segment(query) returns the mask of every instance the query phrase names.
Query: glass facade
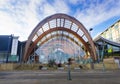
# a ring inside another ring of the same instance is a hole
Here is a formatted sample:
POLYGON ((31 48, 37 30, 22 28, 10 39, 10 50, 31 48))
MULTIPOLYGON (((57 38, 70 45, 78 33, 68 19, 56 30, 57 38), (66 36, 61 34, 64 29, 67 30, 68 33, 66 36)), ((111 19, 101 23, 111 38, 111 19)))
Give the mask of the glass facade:
POLYGON ((0 38, 0 63, 4 63, 13 62, 18 62, 19 61, 20 51, 18 51, 20 46, 20 44, 19 46, 20 42, 18 42, 18 37, 11 35, 1 35, 0 38))
POLYGON ((10 56, 12 43, 12 35, 2 35, 4 36, 0 36, 0 61, 1 63, 8 62, 8 57, 10 56))
POLYGON ((115 42, 120 43, 120 20, 118 21, 111 26, 106 30, 99 35, 107 39, 115 42))
POLYGON ((120 56, 120 20, 118 21, 111 26, 103 32, 95 39, 94 40, 96 44, 97 47, 98 59, 102 61, 104 59, 102 58, 107 58, 111 57, 120 56))
POLYGON ((55 37, 47 41, 47 42, 40 46, 39 47, 35 52, 35 55, 36 53, 39 57, 39 62, 42 63, 48 63, 49 60, 55 60, 56 63, 66 63, 69 57, 70 58, 74 58, 77 62, 78 58, 83 58, 85 56, 85 52, 79 45, 74 42, 73 42, 69 39, 65 37, 59 36, 60 37, 55 37))

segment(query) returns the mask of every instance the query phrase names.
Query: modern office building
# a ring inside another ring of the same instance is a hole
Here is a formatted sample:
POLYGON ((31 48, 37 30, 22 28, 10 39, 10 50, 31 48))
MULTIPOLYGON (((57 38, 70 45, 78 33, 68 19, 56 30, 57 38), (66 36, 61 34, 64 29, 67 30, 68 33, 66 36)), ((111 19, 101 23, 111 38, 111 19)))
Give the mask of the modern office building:
POLYGON ((22 44, 18 39, 19 37, 18 36, 10 35, 0 35, 0 63, 16 62, 19 62, 21 58, 20 55, 21 57, 21 51, 22 53, 21 48, 22 50, 21 46, 22 44))
POLYGON ((100 60, 104 60, 102 59, 105 58, 111 57, 115 56, 113 57, 120 56, 120 20, 118 20, 118 21, 104 31, 96 38, 95 37, 94 41, 96 44, 98 52, 98 58, 100 58, 100 60))
POLYGON ((113 41, 119 43, 120 43, 120 20, 118 20, 118 21, 108 28, 103 32, 99 35, 111 41, 113 41))

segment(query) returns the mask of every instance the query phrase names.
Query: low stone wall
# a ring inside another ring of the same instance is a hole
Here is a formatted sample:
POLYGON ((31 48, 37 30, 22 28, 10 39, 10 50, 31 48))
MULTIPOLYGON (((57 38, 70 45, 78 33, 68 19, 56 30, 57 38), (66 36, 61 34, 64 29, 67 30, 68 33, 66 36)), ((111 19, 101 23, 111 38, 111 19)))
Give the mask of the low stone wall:
POLYGON ((15 70, 39 70, 39 66, 42 64, 18 64, 20 65, 16 67, 15 70))
POLYGON ((110 70, 114 69, 118 69, 118 65, 115 63, 100 63, 98 64, 94 64, 94 69, 109 69, 110 70))
POLYGON ((104 66, 105 64, 105 69, 119 69, 117 64, 115 63, 105 63, 104 66))
POLYGON ((14 70, 14 64, 10 63, 6 63, 8 64, 0 64, 0 70, 14 70))
POLYGON ((40 65, 41 64, 24 64, 10 63, 3 63, 5 64, 0 64, 0 70, 38 70, 40 65))
MULTIPOLYGON (((0 64, 0 70, 4 71, 5 70, 43 70, 41 69, 40 68, 41 64, 21 64, 11 63, 7 63, 5 64, 0 64)), ((103 64, 104 63, 94 64, 94 68, 95 70, 98 69, 105 69, 108 70, 106 69, 111 70, 119 69, 117 64, 115 63, 106 63, 106 62, 103 64)), ((86 64, 82 65, 78 66, 80 65, 71 65, 71 69, 74 70, 75 68, 79 69, 78 68, 85 70, 90 70, 91 68, 91 64, 86 64)), ((60 68, 52 68, 54 69, 49 68, 46 66, 42 65, 43 67, 47 67, 47 69, 51 70, 55 69, 53 70, 57 69, 56 70, 60 68)), ((67 71, 67 67, 65 66, 63 66, 65 71, 66 69, 67 71)))
POLYGON ((106 69, 119 69, 118 65, 119 64, 115 63, 115 59, 113 58, 106 58, 108 59, 104 59, 103 61, 106 69))
MULTIPOLYGON (((110 63, 104 62, 106 63, 94 63, 94 69, 96 70, 100 70, 104 69, 109 70, 114 70, 119 69, 118 64, 114 63, 116 62, 110 63)), ((82 65, 82 66, 84 70, 88 70, 92 69, 91 66, 91 64, 86 64, 82 65)))

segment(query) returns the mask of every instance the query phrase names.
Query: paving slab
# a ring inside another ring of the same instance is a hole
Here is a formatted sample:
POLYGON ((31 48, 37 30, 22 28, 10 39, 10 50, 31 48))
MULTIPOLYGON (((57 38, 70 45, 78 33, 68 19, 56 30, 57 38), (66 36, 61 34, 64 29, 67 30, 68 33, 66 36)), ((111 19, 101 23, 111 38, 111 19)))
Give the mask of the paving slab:
POLYGON ((44 70, 46 71, 0 71, 0 84, 120 84, 120 73, 119 69, 118 71, 105 71, 107 72, 99 71, 93 71, 95 70, 87 71, 71 71, 71 76, 72 80, 68 80, 68 72, 66 71, 48 71, 44 70))

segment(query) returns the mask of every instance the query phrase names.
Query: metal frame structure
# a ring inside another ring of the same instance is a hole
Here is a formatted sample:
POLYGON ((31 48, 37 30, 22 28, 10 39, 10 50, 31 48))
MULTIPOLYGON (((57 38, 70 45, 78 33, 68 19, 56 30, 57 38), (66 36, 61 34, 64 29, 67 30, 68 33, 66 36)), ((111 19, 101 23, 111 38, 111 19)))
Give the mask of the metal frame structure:
MULTIPOLYGON (((104 46, 108 46, 108 45, 112 46, 112 51, 111 52, 113 57, 114 55, 115 54, 113 54, 116 50, 113 49, 113 47, 116 47, 117 49, 117 52, 120 54, 119 50, 120 52, 120 43, 119 43, 112 41, 109 40, 103 37, 99 36, 95 39, 94 38, 94 42, 96 45, 98 53, 98 59, 102 61, 103 61, 104 55, 105 57, 105 53, 107 50, 107 56, 108 54, 108 48, 104 46)), ((115 55, 115 56, 116 56, 117 55, 115 55)))
POLYGON ((61 13, 59 14, 55 14, 48 17, 41 21, 33 30, 28 38, 27 42, 26 42, 24 54, 23 60, 25 63, 28 59, 30 55, 38 43, 40 43, 40 41, 42 41, 41 43, 43 44, 47 41, 49 40, 47 39, 52 39, 54 35, 55 36, 61 36, 62 34, 63 38, 65 35, 68 39, 69 37, 74 39, 75 40, 77 39, 79 45, 79 42, 82 43, 85 48, 86 51, 89 52, 90 56, 95 60, 97 59, 96 56, 96 51, 94 43, 89 33, 83 25, 77 20, 73 17, 69 16, 65 14, 61 14, 61 13), (72 36, 74 37, 71 37, 72 36))

